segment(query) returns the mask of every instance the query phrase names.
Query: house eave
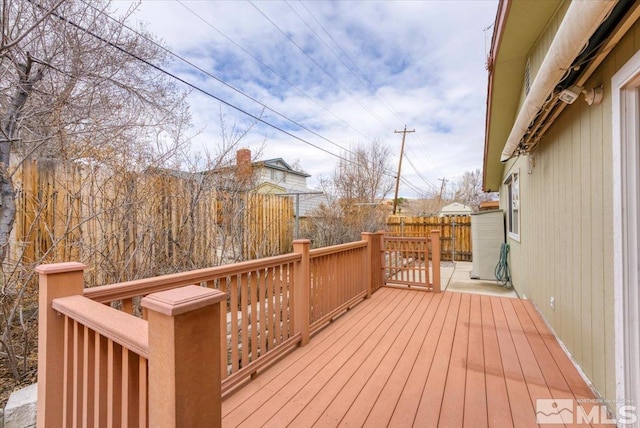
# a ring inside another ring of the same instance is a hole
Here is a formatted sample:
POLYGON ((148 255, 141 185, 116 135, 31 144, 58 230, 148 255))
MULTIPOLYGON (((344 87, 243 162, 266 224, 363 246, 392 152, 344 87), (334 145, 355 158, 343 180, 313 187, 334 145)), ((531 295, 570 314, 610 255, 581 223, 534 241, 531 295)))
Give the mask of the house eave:
POLYGON ((490 54, 488 60, 489 72, 483 170, 483 190, 488 191, 498 191, 502 178, 502 165, 500 161, 500 155, 511 130, 517 113, 527 60, 530 52, 551 18, 557 11, 563 1, 523 1, 501 0, 499 4, 490 54))

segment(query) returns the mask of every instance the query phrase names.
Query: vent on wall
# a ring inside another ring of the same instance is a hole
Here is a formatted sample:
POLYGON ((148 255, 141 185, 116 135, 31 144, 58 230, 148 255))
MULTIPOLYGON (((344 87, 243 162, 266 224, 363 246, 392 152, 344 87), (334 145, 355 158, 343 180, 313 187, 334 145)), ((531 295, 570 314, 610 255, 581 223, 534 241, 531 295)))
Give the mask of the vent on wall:
POLYGON ((530 88, 530 58, 528 58, 527 61, 525 69, 524 79, 525 91, 525 96, 529 94, 530 88))

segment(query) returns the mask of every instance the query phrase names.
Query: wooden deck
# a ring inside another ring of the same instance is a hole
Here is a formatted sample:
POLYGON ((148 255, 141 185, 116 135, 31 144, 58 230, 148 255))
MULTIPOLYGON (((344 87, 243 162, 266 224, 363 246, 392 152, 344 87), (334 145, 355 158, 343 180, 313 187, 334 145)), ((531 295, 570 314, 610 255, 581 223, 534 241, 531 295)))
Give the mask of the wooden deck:
POLYGON ((307 346, 298 349, 273 366, 263 371, 253 380, 223 402, 223 426, 317 427, 348 426, 437 427, 536 426, 536 399, 595 398, 530 302, 523 300, 447 292, 440 293, 384 288, 316 335, 307 346))

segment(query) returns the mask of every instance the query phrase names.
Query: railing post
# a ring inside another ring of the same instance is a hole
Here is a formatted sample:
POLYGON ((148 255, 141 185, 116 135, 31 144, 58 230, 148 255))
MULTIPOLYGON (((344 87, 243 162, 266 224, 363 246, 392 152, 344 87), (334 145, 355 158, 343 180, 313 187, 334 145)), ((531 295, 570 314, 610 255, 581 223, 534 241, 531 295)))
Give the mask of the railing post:
POLYGON ((363 273, 364 277, 363 279, 367 287, 367 294, 366 298, 370 298, 372 293, 373 283, 373 271, 375 264, 375 262, 373 258, 375 253, 373 248, 374 244, 374 234, 370 232, 362 232, 361 234, 362 240, 367 241, 366 262, 363 273))
POLYGON ((387 232, 383 230, 378 230, 376 233, 377 237, 375 238, 378 248, 378 256, 377 260, 378 264, 376 271, 377 278, 375 278, 373 283, 376 288, 376 290, 386 284, 386 275, 385 244, 384 239, 387 232))
POLYGON ((226 294, 218 290, 191 285, 148 295, 141 300, 141 305, 147 309, 149 334, 149 406, 149 427, 185 427, 198 426, 221 427, 221 393, 220 304, 226 304, 226 294))
POLYGON ((441 292, 441 287, 440 254, 440 232, 437 230, 432 230, 430 234, 431 242, 432 256, 432 260, 433 292, 441 292))
POLYGON ((374 233, 364 232, 362 234, 362 239, 367 241, 367 253, 368 265, 365 279, 368 285, 367 298, 369 298, 373 292, 377 291, 382 286, 382 260, 381 249, 382 241, 384 234, 383 230, 374 233))
POLYGON ((84 286, 83 276, 86 265, 75 262, 47 264, 37 266, 35 270, 39 275, 38 378, 37 427, 63 426, 64 402, 64 334, 65 326, 64 317, 58 315, 52 307, 52 300, 59 298, 82 294, 84 286))
POLYGON ((297 262, 295 266, 294 291, 294 333, 301 333, 301 339, 300 346, 304 346, 310 341, 310 290, 311 286, 310 269, 310 257, 309 253, 310 247, 310 241, 306 239, 302 239, 293 241, 293 251, 302 255, 300 262, 297 262))

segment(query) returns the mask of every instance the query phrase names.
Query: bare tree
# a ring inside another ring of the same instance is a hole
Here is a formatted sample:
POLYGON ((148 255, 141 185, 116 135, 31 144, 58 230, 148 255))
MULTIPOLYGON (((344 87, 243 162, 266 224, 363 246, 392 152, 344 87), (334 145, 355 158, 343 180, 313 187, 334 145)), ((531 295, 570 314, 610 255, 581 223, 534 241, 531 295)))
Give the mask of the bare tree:
POLYGON ((0 0, 0 263, 2 288, 0 306, 3 315, 0 325, 0 356, 16 379, 23 379, 32 367, 33 335, 31 327, 36 311, 33 267, 38 264, 72 258, 89 258, 97 264, 91 272, 111 272, 116 280, 150 271, 135 249, 149 238, 136 224, 139 207, 148 196, 134 183, 149 168, 169 165, 178 151, 188 142, 189 113, 183 93, 159 70, 148 65, 167 66, 167 54, 143 28, 133 33, 121 25, 131 17, 129 11, 116 20, 110 17, 110 1, 58 0, 0 0), (49 176, 61 192, 54 195, 38 194, 32 201, 19 200, 33 207, 26 219, 20 216, 25 234, 12 251, 9 243, 16 218, 16 174, 24 165, 24 160, 39 158, 62 162, 52 170, 64 170, 65 174, 49 176), (100 242, 82 240, 90 229, 104 237, 100 242), (64 199, 68 209, 61 212, 51 211, 51 205, 64 199), (94 196, 108 193, 110 200, 99 205, 94 196), (121 270, 107 266, 114 260, 124 260, 121 270))
POLYGON ((166 62, 166 53, 147 34, 128 31, 121 25, 129 16, 123 16, 119 21, 109 18, 109 2, 88 4, 83 1, 5 1, 2 5, 2 44, 0 48, 0 187, 0 262, 5 260, 8 242, 15 216, 14 191, 10 168, 12 157, 22 158, 32 156, 74 160, 84 158, 141 169, 156 161, 165 159, 164 152, 169 144, 171 152, 179 142, 170 135, 189 118, 183 94, 159 71, 148 66, 144 61, 162 64, 166 62))
POLYGON ((455 185, 453 200, 456 202, 462 203, 471 207, 475 210, 477 210, 481 202, 495 199, 497 194, 491 193, 486 193, 482 191, 482 174, 480 169, 465 172, 455 185))
POLYGON ((393 187, 393 177, 387 172, 392 169, 389 162, 391 155, 390 147, 383 144, 381 140, 374 140, 371 145, 357 144, 348 152, 343 153, 333 176, 333 180, 336 196, 346 203, 373 203, 382 201, 389 193, 393 187))
POLYGON ((383 202, 393 187, 393 177, 387 172, 392 170, 389 162, 391 152, 389 147, 384 145, 380 140, 374 140, 370 146, 359 144, 343 155, 337 166, 331 179, 320 180, 325 195, 331 195, 325 203, 312 213, 303 233, 304 236, 312 240, 314 246, 338 244, 359 239, 361 232, 372 232, 383 228, 387 210, 383 202))

